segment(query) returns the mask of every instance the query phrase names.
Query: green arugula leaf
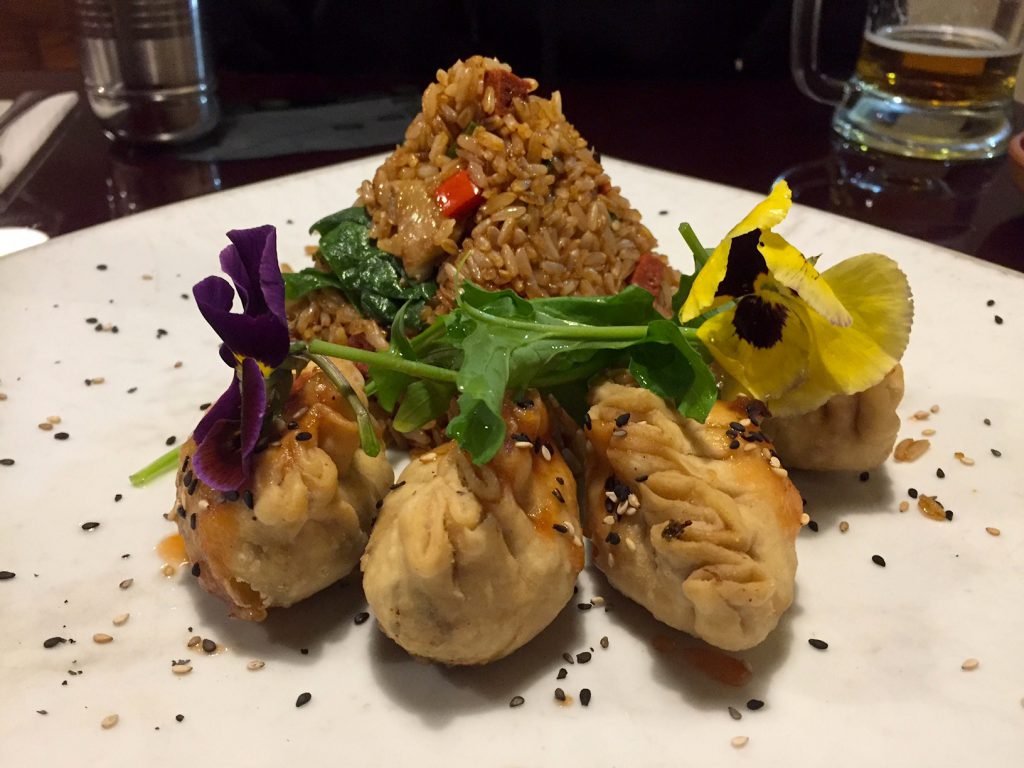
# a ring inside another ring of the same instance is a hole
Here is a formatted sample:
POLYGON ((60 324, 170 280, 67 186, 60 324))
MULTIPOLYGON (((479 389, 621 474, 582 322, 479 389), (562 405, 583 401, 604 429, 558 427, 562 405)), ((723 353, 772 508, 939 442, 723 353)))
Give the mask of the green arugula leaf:
POLYGON ((717 398, 718 390, 715 377, 701 356, 680 332, 680 327, 664 318, 650 323, 645 339, 631 350, 630 372, 640 385, 675 403, 681 414, 701 422, 705 420, 717 398))
POLYGON ((437 419, 446 413, 457 391, 455 387, 448 383, 424 380, 418 380, 411 383, 407 388, 401 403, 393 419, 393 427, 400 432, 412 432, 437 419))

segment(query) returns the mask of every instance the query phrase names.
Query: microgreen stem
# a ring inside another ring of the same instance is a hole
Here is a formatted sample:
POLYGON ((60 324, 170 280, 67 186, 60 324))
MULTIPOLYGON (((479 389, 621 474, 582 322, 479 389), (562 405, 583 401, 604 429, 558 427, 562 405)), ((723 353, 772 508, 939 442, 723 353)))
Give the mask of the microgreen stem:
POLYGON ((553 338, 599 340, 626 340, 642 338, 647 334, 647 325, 627 326, 599 326, 580 324, 554 325, 494 316, 466 304, 461 304, 460 309, 470 316, 478 320, 498 324, 506 328, 537 332, 553 338))
POLYGON ((177 467, 180 456, 180 447, 174 447, 141 469, 129 476, 130 483, 136 487, 141 487, 159 476, 177 467))
POLYGON ((308 352, 319 355, 325 355, 376 366, 419 378, 455 383, 457 376, 456 371, 410 360, 388 353, 370 351, 331 343, 320 340, 313 340, 308 343, 308 352))
POLYGON ((361 448, 368 456, 375 457, 380 453, 381 447, 373 427, 373 421, 368 411, 349 382, 333 362, 322 355, 310 352, 306 354, 307 358, 318 366, 332 383, 347 400, 355 413, 359 431, 361 448))
POLYGON ((708 258, 708 254, 689 223, 684 222, 679 225, 679 231, 684 240, 691 251, 693 256, 696 270, 700 270, 706 262, 708 258))

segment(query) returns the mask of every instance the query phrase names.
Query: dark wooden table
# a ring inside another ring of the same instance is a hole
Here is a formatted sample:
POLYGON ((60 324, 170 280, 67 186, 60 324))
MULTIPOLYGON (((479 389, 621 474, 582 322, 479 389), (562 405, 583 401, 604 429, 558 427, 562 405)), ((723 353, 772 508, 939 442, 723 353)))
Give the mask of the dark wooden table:
MULTIPOLYGON (((979 163, 955 164, 865 156, 834 144, 829 127, 831 109, 805 99, 785 76, 763 79, 738 77, 720 81, 560 83, 565 114, 600 152, 647 165, 764 193, 777 177, 785 173, 799 202, 891 229, 1024 271, 1024 196, 1012 185, 1007 158, 979 163)), ((0 224, 34 225, 54 236, 179 200, 339 162, 384 149, 330 150, 235 161, 195 162, 180 159, 176 150, 123 147, 108 140, 83 101, 46 148, 48 153, 0 220, 0 224)), ((318 77, 222 75, 220 93, 229 111, 259 100, 280 99, 305 103, 349 97, 387 85, 318 77)), ((55 92, 81 88, 76 74, 23 73, 0 75, 0 97, 10 98, 31 87, 55 92)))

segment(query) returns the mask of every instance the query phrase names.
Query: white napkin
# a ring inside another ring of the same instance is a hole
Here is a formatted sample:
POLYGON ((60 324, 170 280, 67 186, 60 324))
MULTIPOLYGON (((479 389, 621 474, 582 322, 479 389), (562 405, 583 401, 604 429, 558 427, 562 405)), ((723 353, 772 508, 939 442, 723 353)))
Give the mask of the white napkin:
MULTIPOLYGON (((78 95, 73 92, 65 92, 45 98, 19 117, 0 134, 0 194, 4 191, 25 167, 62 121, 78 102, 78 95)), ((12 101, 0 101, 0 115, 11 106, 12 101)))

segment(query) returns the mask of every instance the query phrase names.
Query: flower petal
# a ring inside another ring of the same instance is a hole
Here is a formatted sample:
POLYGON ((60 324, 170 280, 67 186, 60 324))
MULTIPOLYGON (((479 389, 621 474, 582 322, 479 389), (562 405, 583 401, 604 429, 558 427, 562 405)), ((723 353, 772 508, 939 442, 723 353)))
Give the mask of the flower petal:
POLYGON ((782 180, 776 183, 768 197, 756 205, 740 223, 736 225, 718 245, 694 280, 689 293, 679 313, 680 322, 686 322, 727 301, 729 297, 739 295, 734 293, 719 295, 720 284, 726 278, 733 241, 756 230, 767 231, 784 219, 791 206, 791 192, 786 182, 782 180))
POLYGON ((909 340, 914 311, 910 287, 906 276, 892 259, 880 254, 869 253, 851 257, 826 270, 823 275, 837 296, 850 311, 854 328, 869 336, 891 357, 897 360, 901 359, 909 340))
POLYGON ((258 363, 251 358, 245 358, 242 363, 241 389, 240 430, 241 443, 240 450, 244 469, 248 472, 251 455, 259 439, 267 406, 267 396, 265 380, 258 363))
POLYGON ((224 419, 238 421, 241 410, 241 395, 239 382, 233 371, 231 384, 212 406, 206 410, 204 415, 193 431, 193 438, 197 444, 203 442, 209 432, 216 422, 224 419))
MULTIPOLYGON (((775 310, 775 320, 782 313, 782 323, 777 336, 773 330, 772 336, 776 341, 769 346, 758 346, 743 338, 743 334, 751 337, 750 329, 737 329, 737 310, 740 310, 740 327, 744 325, 743 313, 739 306, 711 317, 699 327, 698 336, 724 371, 738 382, 747 393, 758 399, 769 401, 798 386, 805 376, 810 350, 810 337, 800 315, 793 310, 798 301, 775 294, 761 294, 756 299, 775 310)), ((766 335, 758 341, 771 340, 766 335)))
POLYGON ((778 234, 771 232, 762 232, 759 244, 759 249, 774 280, 797 293, 804 302, 833 325, 846 326, 852 324, 852 318, 842 302, 837 298, 829 284, 808 260, 793 246, 778 234))
POLYGON ((202 443, 198 445, 192 457, 192 466, 196 476, 209 487, 221 491, 238 490, 247 479, 242 455, 238 449, 238 421, 223 419, 215 423, 202 443))

